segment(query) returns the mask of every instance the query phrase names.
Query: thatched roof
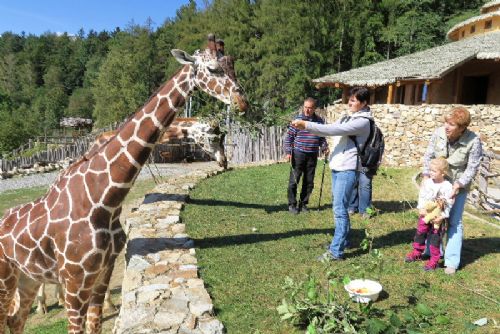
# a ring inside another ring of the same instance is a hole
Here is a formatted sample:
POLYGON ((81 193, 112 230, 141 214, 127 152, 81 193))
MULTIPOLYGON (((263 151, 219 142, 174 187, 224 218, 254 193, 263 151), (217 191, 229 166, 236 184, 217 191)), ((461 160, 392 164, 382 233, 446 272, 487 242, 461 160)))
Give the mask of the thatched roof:
POLYGON ((490 8, 496 6, 500 5, 500 0, 493 0, 495 1, 491 1, 485 4, 481 7, 481 13, 483 13, 490 8))
POLYGON ((460 40, 429 49, 393 59, 335 74, 329 75, 313 80, 314 83, 321 84, 338 84, 350 86, 382 86, 393 83, 399 80, 427 80, 440 79, 455 68, 472 59, 500 59, 500 31, 497 31, 460 40))
POLYGON ((477 16, 475 16, 469 19, 459 23, 454 26, 448 31, 447 36, 448 39, 451 39, 450 36, 451 35, 458 30, 463 27, 473 23, 482 21, 496 17, 500 17, 500 11, 496 11, 477 16))

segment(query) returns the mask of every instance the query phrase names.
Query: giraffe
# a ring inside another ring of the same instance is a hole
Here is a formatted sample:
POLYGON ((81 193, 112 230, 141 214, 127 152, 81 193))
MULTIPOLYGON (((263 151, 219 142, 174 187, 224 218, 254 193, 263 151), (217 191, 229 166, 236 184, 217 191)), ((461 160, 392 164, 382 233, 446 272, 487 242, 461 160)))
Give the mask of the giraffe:
MULTIPOLYGON (((195 144, 199 145, 203 151, 216 161, 222 167, 227 168, 227 162, 224 151, 223 139, 217 125, 211 125, 207 123, 200 122, 197 118, 181 118, 177 117, 169 126, 156 143, 167 143, 174 139, 188 138, 193 140, 195 144)), ((117 130, 103 132, 96 136, 95 140, 84 155, 84 157, 92 155, 104 145, 109 139, 117 134, 117 130)), ((46 283, 42 283, 39 288, 36 297, 37 306, 35 311, 39 314, 46 314, 48 309, 46 301, 46 283)), ((109 288, 105 295, 103 307, 104 312, 112 312, 116 311, 116 306, 112 303, 109 288)), ((55 284, 55 296, 59 306, 64 306, 64 292, 62 284, 55 284)))
POLYGON ((246 111, 247 103, 235 76, 233 59, 229 56, 217 55, 214 35, 209 35, 208 48, 191 55, 181 50, 175 49, 170 52, 184 67, 168 81, 134 114, 120 127, 118 133, 110 138, 98 148, 78 160, 61 173, 45 195, 33 202, 7 210, 0 222, 0 334, 5 332, 7 326, 13 334, 22 333, 31 306, 41 283, 61 283, 65 288, 65 306, 68 319, 68 334, 101 333, 102 304, 116 258, 124 246, 126 237, 119 220, 123 201, 161 134, 173 120, 189 94, 195 89, 199 89, 230 105, 236 106, 242 111, 246 111))

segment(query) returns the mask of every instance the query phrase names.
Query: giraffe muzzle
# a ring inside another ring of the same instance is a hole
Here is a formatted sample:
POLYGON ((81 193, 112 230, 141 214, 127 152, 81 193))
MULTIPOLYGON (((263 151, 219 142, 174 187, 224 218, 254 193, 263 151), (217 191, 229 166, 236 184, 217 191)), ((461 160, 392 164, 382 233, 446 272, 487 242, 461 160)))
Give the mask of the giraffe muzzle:
POLYGON ((239 111, 242 113, 246 112, 248 108, 248 103, 246 97, 242 94, 238 92, 239 93, 234 94, 232 98, 232 104, 237 107, 238 107, 239 111))

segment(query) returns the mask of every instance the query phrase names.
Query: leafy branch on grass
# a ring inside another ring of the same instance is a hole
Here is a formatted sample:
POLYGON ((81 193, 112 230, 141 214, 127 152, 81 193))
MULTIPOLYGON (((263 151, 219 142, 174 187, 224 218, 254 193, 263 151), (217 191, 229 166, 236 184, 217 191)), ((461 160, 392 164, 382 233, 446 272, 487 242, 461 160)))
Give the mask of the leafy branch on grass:
POLYGON ((434 311, 426 305, 419 302, 413 305, 412 301, 417 301, 419 293, 413 292, 409 304, 401 314, 391 310, 383 311, 374 307, 372 303, 353 305, 341 290, 343 286, 349 282, 349 277, 331 277, 333 272, 329 272, 325 287, 309 272, 306 281, 297 283, 287 276, 283 289, 289 291, 289 299, 284 298, 277 309, 282 321, 288 321, 294 325, 306 329, 306 334, 346 333, 361 334, 380 334, 401 333, 416 334, 434 325, 447 325, 450 321, 444 314, 434 311))

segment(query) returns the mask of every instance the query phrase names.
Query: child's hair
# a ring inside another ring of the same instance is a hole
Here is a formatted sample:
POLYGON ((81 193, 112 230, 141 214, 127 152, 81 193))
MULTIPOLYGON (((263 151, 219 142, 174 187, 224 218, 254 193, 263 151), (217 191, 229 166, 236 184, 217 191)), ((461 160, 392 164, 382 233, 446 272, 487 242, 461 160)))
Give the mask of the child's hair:
POLYGON ((446 176, 448 173, 448 169, 449 165, 447 161, 444 157, 441 157, 433 159, 430 162, 430 166, 432 166, 436 168, 440 171, 444 173, 446 176))

